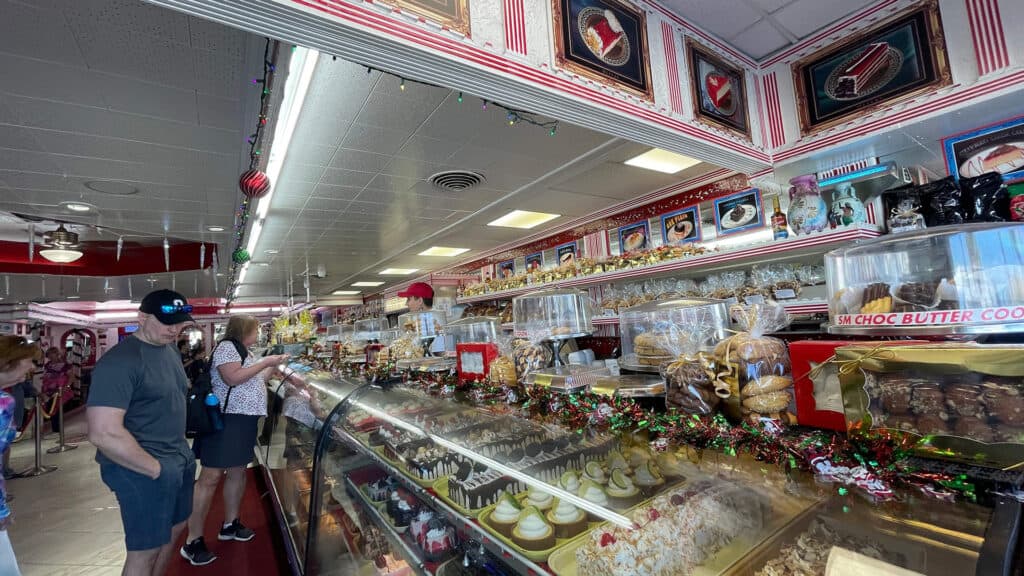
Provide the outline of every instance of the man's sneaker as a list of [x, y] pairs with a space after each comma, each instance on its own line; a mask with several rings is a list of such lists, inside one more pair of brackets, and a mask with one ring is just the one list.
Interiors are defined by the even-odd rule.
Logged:
[[252, 540], [255, 534], [252, 530], [242, 525], [237, 518], [229, 524], [224, 525], [217, 536], [220, 541], [239, 541], [246, 542]]
[[207, 549], [203, 536], [185, 544], [180, 550], [181, 556], [190, 562], [193, 566], [202, 566], [210, 564], [218, 558]]

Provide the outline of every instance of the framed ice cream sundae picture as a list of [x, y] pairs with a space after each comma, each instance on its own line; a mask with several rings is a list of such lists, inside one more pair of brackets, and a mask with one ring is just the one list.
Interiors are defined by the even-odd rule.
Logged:
[[750, 137], [745, 88], [745, 75], [743, 69], [728, 62], [699, 44], [688, 38], [686, 43], [687, 57], [691, 73], [691, 85], [697, 119], [733, 131], [746, 138]]
[[665, 245], [680, 245], [701, 240], [700, 219], [699, 207], [695, 206], [671, 212], [661, 216], [662, 236]]
[[554, 20], [554, 46], [556, 63], [561, 68], [631, 93], [648, 100], [653, 99], [649, 65], [645, 16], [642, 10], [623, 0], [552, 0]]
[[956, 179], [976, 177], [984, 173], [993, 172], [1001, 173], [1006, 181], [1024, 177], [1024, 117], [1019, 117], [996, 124], [946, 138], [943, 143], [949, 174]]
[[928, 0], [921, 5], [855, 35], [839, 44], [794, 64], [792, 68], [800, 113], [801, 130], [805, 134], [841, 123], [859, 115], [952, 83], [937, 0]]
[[542, 269], [544, 264], [543, 252], [536, 252], [538, 253], [528, 254], [525, 258], [525, 267], [527, 272], [534, 272]]
[[557, 266], [565, 266], [574, 264], [577, 256], [577, 242], [573, 241], [556, 247], [556, 252]]
[[764, 221], [760, 191], [754, 187], [731, 195], [719, 198], [714, 200], [714, 214], [716, 229], [719, 236], [741, 232], [764, 226]]
[[648, 220], [642, 221], [620, 227], [618, 231], [619, 237], [620, 254], [624, 254], [646, 250], [650, 247], [650, 229]]

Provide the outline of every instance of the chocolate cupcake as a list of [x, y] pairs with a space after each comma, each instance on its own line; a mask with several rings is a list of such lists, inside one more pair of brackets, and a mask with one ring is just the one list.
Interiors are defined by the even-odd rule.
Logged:
[[954, 431], [956, 435], [977, 441], [987, 443], [995, 442], [996, 436], [995, 431], [985, 420], [972, 417], [963, 417], [958, 420], [955, 426]]
[[966, 384], [955, 384], [945, 387], [946, 399], [946, 403], [949, 408], [951, 413], [959, 415], [966, 418], [979, 418], [983, 417], [985, 413], [981, 396], [981, 386]]
[[914, 387], [911, 398], [910, 406], [915, 413], [919, 415], [923, 415], [936, 416], [940, 414], [945, 414], [945, 394], [938, 384], [922, 384]]
[[947, 420], [933, 414], [926, 414], [918, 417], [916, 423], [917, 429], [919, 434], [926, 435], [930, 434], [947, 435], [950, 431], [949, 424]]

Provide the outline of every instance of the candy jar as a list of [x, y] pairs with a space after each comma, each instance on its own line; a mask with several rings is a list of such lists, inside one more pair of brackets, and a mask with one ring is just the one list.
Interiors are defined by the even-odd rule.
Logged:
[[792, 186], [789, 190], [790, 201], [788, 212], [789, 225], [794, 234], [806, 234], [823, 230], [828, 224], [828, 208], [820, 193], [815, 176], [811, 175], [802, 175], [789, 180]]
[[852, 184], [845, 182], [838, 185], [833, 193], [832, 213], [839, 224], [845, 226], [853, 224], [865, 223], [867, 220], [866, 211], [862, 202], [857, 198], [855, 189]]

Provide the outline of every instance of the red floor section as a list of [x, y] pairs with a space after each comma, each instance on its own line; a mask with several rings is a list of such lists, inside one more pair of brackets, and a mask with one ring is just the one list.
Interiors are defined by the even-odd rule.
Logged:
[[[249, 469], [247, 483], [241, 506], [241, 521], [256, 532], [256, 537], [247, 543], [217, 541], [217, 534], [223, 520], [223, 508], [222, 483], [214, 497], [207, 519], [204, 533], [209, 547], [218, 558], [214, 563], [201, 567], [193, 567], [177, 553], [171, 561], [166, 576], [193, 576], [197, 574], [213, 574], [228, 576], [273, 576], [290, 574], [278, 527], [271, 507], [270, 496], [261, 499], [261, 493], [265, 493], [259, 469]], [[176, 545], [181, 546], [185, 537]]]

